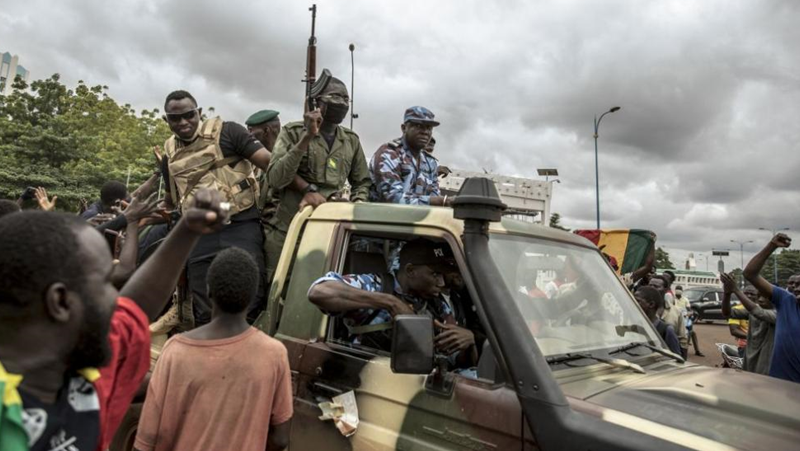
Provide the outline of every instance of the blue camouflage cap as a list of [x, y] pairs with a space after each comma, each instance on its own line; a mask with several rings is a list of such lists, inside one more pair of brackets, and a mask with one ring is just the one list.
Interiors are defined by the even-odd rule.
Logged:
[[426, 124], [430, 124], [434, 126], [440, 125], [439, 122], [434, 120], [435, 115], [428, 109], [424, 107], [420, 106], [412, 106], [405, 111], [404, 118], [404, 123], [409, 122], [413, 122]]

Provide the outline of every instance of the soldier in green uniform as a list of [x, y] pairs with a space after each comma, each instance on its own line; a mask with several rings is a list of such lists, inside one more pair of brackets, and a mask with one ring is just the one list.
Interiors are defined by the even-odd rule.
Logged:
[[[270, 153], [273, 151], [276, 140], [281, 128], [281, 123], [279, 117], [279, 112], [274, 110], [261, 110], [251, 115], [245, 122], [248, 130]], [[266, 172], [259, 169], [256, 172], [260, 187], [260, 195], [257, 204], [261, 212], [261, 219], [264, 224], [268, 223], [269, 219], [276, 213], [277, 200], [273, 198], [273, 193], [266, 179]]]
[[[266, 227], [267, 278], [271, 280], [278, 261], [290, 222], [296, 213], [307, 205], [315, 207], [338, 195], [348, 181], [351, 186], [350, 201], [367, 201], [371, 183], [366, 160], [359, 138], [354, 132], [339, 125], [345, 118], [349, 109], [349, 96], [345, 83], [333, 77], [326, 68], [311, 90], [311, 97], [317, 104], [318, 108], [304, 114], [304, 121], [292, 122], [282, 128], [277, 140], [267, 172], [269, 182], [279, 200], [278, 211]], [[302, 181], [296, 181], [297, 175]]]

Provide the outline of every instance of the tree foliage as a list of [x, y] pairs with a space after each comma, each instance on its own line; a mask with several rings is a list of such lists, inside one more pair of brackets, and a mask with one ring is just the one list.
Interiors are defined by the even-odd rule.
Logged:
[[125, 183], [130, 170], [130, 186], [135, 187], [146, 179], [157, 167], [151, 152], [154, 146], [163, 144], [170, 132], [157, 110], [144, 110], [138, 113], [128, 104], [120, 105], [107, 94], [108, 86], [89, 86], [80, 80], [73, 90], [60, 83], [60, 75], [56, 74], [47, 79], [34, 81], [29, 86], [19, 78], [15, 79], [12, 92], [5, 96], [0, 95], [0, 198], [16, 199], [26, 186], [44, 186], [51, 195], [58, 195], [58, 209], [76, 210], [80, 199], [95, 200], [99, 195], [99, 188], [107, 180], [118, 180]]
[[657, 247], [655, 254], [655, 267], [659, 269], [676, 269], [670, 259], [669, 253], [661, 247]]
[[567, 228], [562, 226], [560, 221], [561, 217], [559, 213], [552, 213], [550, 219], [550, 224], [549, 222], [550, 227], [565, 231], [569, 231], [571, 230]]
[[[789, 277], [796, 274], [800, 274], [800, 250], [788, 249], [782, 249], [780, 252], [776, 251], [778, 266], [778, 286], [785, 287]], [[767, 261], [761, 272], [762, 277], [774, 284], [774, 269], [775, 255], [772, 255]]]

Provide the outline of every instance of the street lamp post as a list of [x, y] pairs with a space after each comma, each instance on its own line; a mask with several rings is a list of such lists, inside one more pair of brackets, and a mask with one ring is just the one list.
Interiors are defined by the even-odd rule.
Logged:
[[614, 106], [608, 111], [602, 114], [599, 118], [595, 115], [594, 122], [594, 135], [593, 135], [595, 143], [595, 164], [596, 186], [596, 228], [600, 230], [600, 218], [599, 195], [599, 175], [598, 152], [598, 134], [600, 122], [605, 115], [611, 113], [616, 112], [622, 108], [618, 106]]
[[[744, 241], [730, 240], [732, 243], [739, 244], [740, 248], [741, 267], [740, 265], [740, 267], [743, 273], [744, 268], [743, 253], [743, 248], [745, 244], [753, 243], [753, 241], [752, 240]], [[742, 278], [741, 283], [743, 289], [744, 286], [744, 278], [742, 274]]]
[[[773, 255], [774, 279], [774, 284], [778, 286], [778, 263], [777, 252], [774, 252]], [[791, 230], [788, 227], [779, 229], [771, 229], [760, 227], [759, 230], [766, 231], [770, 231], [773, 237], [779, 232]]]

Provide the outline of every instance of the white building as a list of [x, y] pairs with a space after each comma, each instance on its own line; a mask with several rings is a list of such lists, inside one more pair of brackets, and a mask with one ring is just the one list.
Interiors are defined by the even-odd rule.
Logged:
[[8, 52], [0, 54], [0, 94], [6, 95], [11, 93], [14, 80], [17, 75], [27, 82], [29, 80], [30, 72], [22, 66], [18, 64], [19, 57], [16, 55], [12, 55]]
[[549, 225], [550, 215], [550, 206], [552, 195], [552, 181], [545, 181], [466, 171], [454, 170], [447, 177], [439, 178], [440, 187], [444, 194], [453, 195], [458, 192], [466, 178], [475, 177], [489, 178], [494, 182], [503, 201], [508, 207], [508, 216], [525, 221]]

